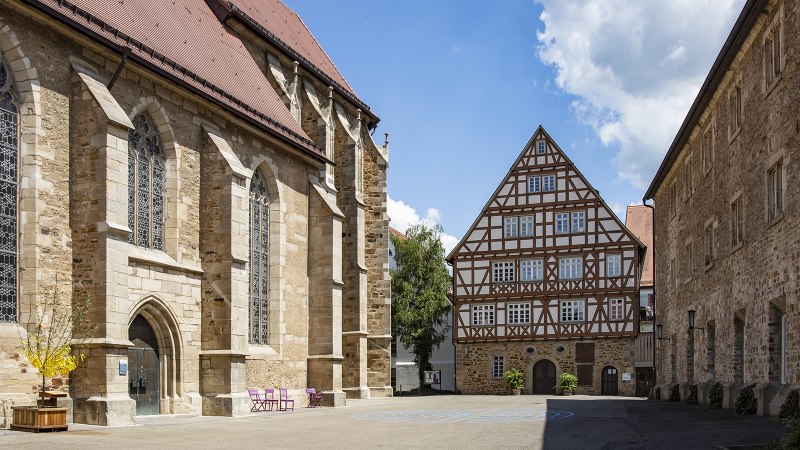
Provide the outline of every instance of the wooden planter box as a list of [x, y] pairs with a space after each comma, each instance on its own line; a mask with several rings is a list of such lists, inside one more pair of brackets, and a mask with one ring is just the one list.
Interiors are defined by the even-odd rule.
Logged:
[[28, 406], [24, 407], [12, 407], [13, 411], [13, 421], [10, 427], [12, 430], [36, 432], [45, 431], [64, 431], [68, 429], [67, 420], [67, 408], [59, 407], [47, 407], [41, 408], [33, 406]]

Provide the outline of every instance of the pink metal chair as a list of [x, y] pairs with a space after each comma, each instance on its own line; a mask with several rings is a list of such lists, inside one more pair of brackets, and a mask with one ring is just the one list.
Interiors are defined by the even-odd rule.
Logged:
[[274, 393], [274, 389], [264, 389], [264, 398], [265, 410], [272, 411], [274, 406], [277, 410], [279, 400], [275, 398]]
[[279, 388], [279, 411], [287, 411], [289, 402], [291, 404], [292, 412], [294, 409], [294, 399], [288, 399], [288, 394], [286, 388]]
[[323, 397], [321, 393], [317, 393], [314, 388], [306, 388], [305, 390], [307, 395], [308, 403], [308, 408], [321, 407], [321, 401]]
[[251, 408], [251, 412], [266, 411], [266, 407], [265, 400], [260, 394], [258, 389], [247, 389], [252, 403]]

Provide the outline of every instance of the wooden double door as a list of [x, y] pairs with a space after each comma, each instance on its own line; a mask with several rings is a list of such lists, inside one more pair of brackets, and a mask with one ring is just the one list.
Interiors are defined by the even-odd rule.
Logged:
[[542, 359], [536, 363], [533, 368], [533, 394], [548, 395], [556, 394], [555, 387], [557, 383], [556, 376], [556, 367], [551, 361]]
[[602, 369], [601, 375], [601, 395], [618, 395], [618, 372], [616, 368], [612, 366], [607, 366]]

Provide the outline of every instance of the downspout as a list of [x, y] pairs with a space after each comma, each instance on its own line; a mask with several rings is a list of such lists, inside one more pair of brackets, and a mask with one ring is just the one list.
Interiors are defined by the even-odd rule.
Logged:
[[130, 52], [130, 48], [124, 47], [121, 52], [121, 58], [120, 63], [113, 75], [106, 88], [110, 91], [114, 85], [126, 64]]
[[656, 221], [654, 206], [646, 204], [646, 199], [642, 199], [643, 206], [650, 208], [652, 212], [651, 229], [652, 234], [653, 258], [653, 274], [654, 278], [653, 283], [653, 328], [652, 332], [653, 336], [653, 362], [652, 360], [653, 368], [653, 389], [657, 384], [657, 338], [656, 333], [657, 311], [657, 298], [656, 294], [655, 271], [656, 257], [655, 259], [656, 238], [655, 227]]

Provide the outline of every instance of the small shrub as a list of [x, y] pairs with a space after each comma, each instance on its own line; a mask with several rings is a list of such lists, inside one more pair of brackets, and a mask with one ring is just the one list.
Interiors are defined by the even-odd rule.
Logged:
[[697, 405], [698, 403], [698, 387], [696, 384], [691, 386], [689, 395], [687, 399], [687, 404], [692, 405]]
[[795, 417], [786, 423], [786, 435], [781, 442], [781, 448], [787, 450], [794, 450], [800, 448], [800, 415], [793, 416]]
[[568, 373], [562, 373], [559, 385], [562, 390], [567, 391], [565, 390], [574, 391], [577, 389], [577, 378], [575, 375]]
[[676, 384], [676, 385], [671, 388], [669, 398], [668, 400], [671, 402], [679, 402], [680, 400], [680, 390], [679, 385]]
[[792, 421], [800, 416], [800, 390], [792, 390], [789, 394], [781, 406], [779, 416], [782, 422], [785, 423]]
[[512, 368], [505, 372], [503, 376], [506, 382], [511, 389], [522, 389], [524, 382], [524, 373], [516, 368]]
[[708, 406], [712, 409], [721, 409], [723, 400], [723, 388], [721, 383], [717, 382], [711, 388], [709, 392], [709, 402]]
[[740, 391], [735, 400], [734, 408], [738, 415], [755, 415], [757, 411], [757, 402], [753, 390], [755, 383], [750, 385], [746, 386]]

